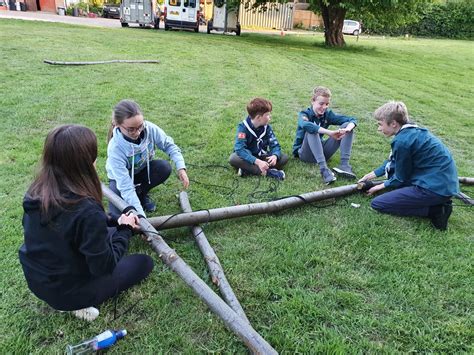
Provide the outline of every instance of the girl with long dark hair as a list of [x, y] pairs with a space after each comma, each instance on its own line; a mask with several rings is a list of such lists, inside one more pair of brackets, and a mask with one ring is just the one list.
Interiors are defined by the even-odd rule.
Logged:
[[39, 173], [25, 195], [23, 203], [24, 213], [23, 220], [24, 242], [19, 251], [20, 261], [30, 290], [39, 298], [57, 310], [72, 311], [77, 317], [88, 320], [94, 320], [100, 312], [94, 307], [146, 278], [153, 268], [153, 261], [149, 256], [138, 254], [125, 256], [133, 230], [139, 226], [137, 216], [122, 214], [116, 221], [111, 221], [105, 213], [102, 203], [102, 190], [95, 166], [97, 155], [97, 140], [95, 134], [88, 128], [76, 125], [63, 125], [52, 130], [47, 136], [44, 147], [41, 166]]

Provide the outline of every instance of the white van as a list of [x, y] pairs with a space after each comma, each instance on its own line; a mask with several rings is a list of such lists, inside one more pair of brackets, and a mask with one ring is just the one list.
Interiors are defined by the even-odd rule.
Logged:
[[343, 24], [343, 28], [342, 32], [345, 34], [351, 34], [355, 36], [358, 36], [361, 32], [361, 27], [359, 22], [358, 21], [350, 20], [344, 20]]
[[177, 28], [192, 29], [196, 32], [199, 32], [199, 21], [201, 15], [199, 9], [199, 0], [165, 0], [164, 14], [165, 30], [169, 30], [171, 28]]

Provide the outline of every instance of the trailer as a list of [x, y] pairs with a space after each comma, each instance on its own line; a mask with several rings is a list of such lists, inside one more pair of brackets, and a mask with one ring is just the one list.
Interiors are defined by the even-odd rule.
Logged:
[[122, 0], [120, 7], [120, 19], [122, 27], [129, 27], [130, 24], [136, 24], [142, 27], [146, 27], [151, 26], [157, 29], [159, 28], [160, 20], [161, 13], [159, 7], [156, 6], [156, 2], [152, 0]]
[[239, 6], [230, 8], [227, 4], [227, 0], [215, 0], [213, 8], [213, 18], [207, 22], [207, 33], [210, 34], [212, 30], [223, 31], [224, 33], [229, 32], [235, 32], [238, 37], [241, 33], [241, 27], [239, 19]]

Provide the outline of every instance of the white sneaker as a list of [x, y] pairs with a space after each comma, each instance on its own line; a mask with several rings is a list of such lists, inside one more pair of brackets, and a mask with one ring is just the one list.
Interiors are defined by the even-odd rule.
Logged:
[[92, 321], [96, 319], [99, 315], [99, 310], [94, 307], [88, 307], [78, 310], [72, 311], [71, 313], [78, 318], [84, 320], [88, 321]]

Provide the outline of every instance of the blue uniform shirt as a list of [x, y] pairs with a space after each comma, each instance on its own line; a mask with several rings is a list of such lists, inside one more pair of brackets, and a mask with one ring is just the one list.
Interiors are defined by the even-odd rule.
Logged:
[[414, 125], [404, 125], [395, 136], [391, 144], [392, 150], [389, 159], [384, 162], [380, 167], [374, 170], [375, 176], [382, 176], [385, 172], [389, 162], [389, 166], [387, 179], [384, 183], [386, 187], [418, 186], [442, 196], [452, 196], [459, 193], [459, 182], [455, 163], [448, 149], [438, 138], [433, 135], [426, 129], [418, 127]]
[[239, 123], [235, 140], [234, 151], [240, 158], [251, 164], [254, 164], [256, 159], [260, 156], [264, 155], [268, 156], [275, 155], [280, 159], [281, 151], [280, 145], [270, 125], [263, 126], [255, 128], [251, 122], [250, 116], [245, 119], [246, 124], [243, 122]]
[[[293, 146], [293, 155], [297, 158], [299, 149], [302, 145], [305, 133], [315, 134], [319, 132], [320, 126], [326, 129], [331, 125], [337, 125], [339, 126], [347, 122], [353, 122], [356, 126], [357, 122], [356, 119], [352, 117], [335, 114], [331, 109], [327, 109], [322, 116], [317, 116], [312, 107], [310, 107], [305, 110], [298, 113], [298, 124], [296, 132], [296, 137]], [[319, 134], [322, 140], [323, 134]]]

